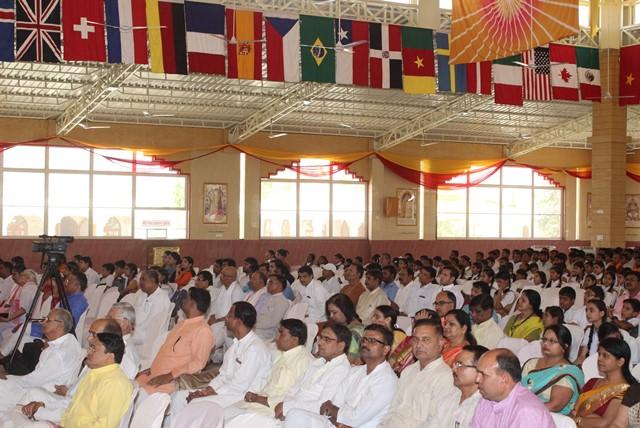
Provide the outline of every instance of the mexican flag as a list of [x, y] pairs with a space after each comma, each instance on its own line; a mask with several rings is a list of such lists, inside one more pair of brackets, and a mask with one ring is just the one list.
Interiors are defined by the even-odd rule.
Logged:
[[495, 100], [495, 104], [505, 104], [523, 106], [523, 78], [522, 67], [514, 63], [514, 61], [522, 61], [522, 55], [517, 55], [493, 61], [493, 65]]
[[599, 56], [599, 50], [595, 48], [580, 47], [576, 47], [576, 52], [578, 72], [578, 80], [580, 88], [580, 93], [581, 99], [599, 102], [601, 101], [601, 90]]
[[578, 73], [576, 61], [576, 52], [575, 47], [570, 45], [550, 44], [551, 77], [552, 95], [555, 100], [579, 101], [578, 80]]

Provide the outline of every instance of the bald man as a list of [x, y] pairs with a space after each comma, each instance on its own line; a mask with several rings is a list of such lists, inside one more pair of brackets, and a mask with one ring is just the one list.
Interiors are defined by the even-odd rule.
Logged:
[[[237, 281], [237, 269], [228, 265], [222, 269], [220, 276], [221, 288], [216, 299], [211, 305], [208, 322], [212, 329], [215, 340], [214, 348], [219, 349], [223, 346], [227, 335], [224, 320], [230, 309], [233, 304], [243, 300], [245, 296], [241, 286]], [[217, 352], [214, 357], [223, 355]]]

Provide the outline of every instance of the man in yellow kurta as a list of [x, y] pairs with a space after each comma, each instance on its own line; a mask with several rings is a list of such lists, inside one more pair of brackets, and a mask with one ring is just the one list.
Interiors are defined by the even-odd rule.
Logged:
[[86, 362], [91, 371], [80, 380], [70, 405], [63, 415], [60, 425], [65, 428], [117, 428], [131, 401], [132, 386], [130, 381], [119, 366], [125, 350], [125, 346], [121, 336], [109, 333], [98, 333], [96, 336], [97, 340], [91, 342], [88, 349]]

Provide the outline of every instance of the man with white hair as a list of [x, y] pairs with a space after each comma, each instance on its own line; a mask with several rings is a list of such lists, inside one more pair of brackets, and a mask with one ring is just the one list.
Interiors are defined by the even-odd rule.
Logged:
[[124, 302], [117, 302], [112, 307], [107, 314], [106, 318], [116, 321], [122, 330], [122, 338], [125, 345], [125, 351], [120, 366], [123, 371], [129, 379], [134, 379], [139, 371], [140, 360], [135, 347], [131, 338], [135, 327], [135, 310], [131, 304]]

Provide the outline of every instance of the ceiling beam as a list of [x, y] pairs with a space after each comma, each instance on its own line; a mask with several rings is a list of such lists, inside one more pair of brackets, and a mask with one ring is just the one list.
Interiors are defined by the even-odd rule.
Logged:
[[374, 140], [375, 148], [376, 151], [382, 151], [387, 150], [395, 146], [420, 135], [429, 130], [436, 128], [461, 116], [479, 107], [492, 102], [492, 98], [475, 94], [464, 94], [455, 98], [440, 106], [425, 112], [393, 128]]
[[564, 141], [571, 135], [589, 130], [590, 132], [592, 125], [592, 114], [588, 113], [578, 117], [559, 124], [540, 132], [529, 138], [520, 138], [513, 141], [505, 148], [505, 153], [506, 157], [513, 159], [543, 148], [551, 146]]
[[66, 135], [85, 119], [86, 116], [99, 106], [111, 95], [113, 88], [119, 88], [125, 81], [129, 77], [136, 72], [142, 66], [133, 64], [123, 64], [121, 65], [114, 65], [107, 69], [79, 98], [69, 105], [61, 115], [57, 118], [56, 125], [57, 135]]
[[271, 124], [275, 122], [296, 110], [306, 102], [310, 102], [315, 97], [323, 91], [326, 86], [313, 82], [301, 82], [295, 84], [288, 88], [284, 94], [268, 103], [260, 109], [229, 129], [228, 136], [229, 143], [234, 144], [238, 143], [248, 138], [266, 128]]

